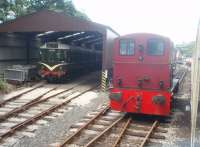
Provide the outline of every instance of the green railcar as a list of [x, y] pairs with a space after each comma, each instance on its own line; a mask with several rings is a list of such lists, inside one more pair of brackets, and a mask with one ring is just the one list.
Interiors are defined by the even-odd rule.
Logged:
[[97, 70], [101, 68], [102, 57], [102, 53], [100, 51], [89, 49], [74, 46], [64, 45], [63, 44], [59, 45], [58, 43], [48, 43], [42, 47], [41, 46], [40, 51], [39, 74], [41, 77], [49, 82], [60, 82], [65, 81], [74, 77], [76, 77], [84, 73], [88, 73], [88, 72]]

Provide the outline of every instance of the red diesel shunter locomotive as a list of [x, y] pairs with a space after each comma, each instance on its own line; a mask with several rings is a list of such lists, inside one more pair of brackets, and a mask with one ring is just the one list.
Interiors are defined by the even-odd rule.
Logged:
[[173, 56], [174, 58], [173, 43], [167, 38], [162, 36], [151, 34], [142, 33], [140, 34], [133, 34], [120, 37], [115, 40], [113, 51], [113, 75], [112, 80], [113, 86], [110, 90], [110, 105], [112, 109], [125, 112], [139, 113], [153, 115], [157, 115], [166, 116], [170, 114], [170, 106], [171, 98], [173, 91], [175, 87], [173, 83]]

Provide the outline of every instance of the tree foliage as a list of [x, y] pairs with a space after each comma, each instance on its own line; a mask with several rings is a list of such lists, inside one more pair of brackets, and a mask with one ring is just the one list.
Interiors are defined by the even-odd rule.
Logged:
[[76, 9], [72, 1], [70, 0], [0, 0], [0, 21], [3, 22], [4, 22], [8, 20], [13, 19], [17, 17], [25, 15], [30, 13], [39, 11], [43, 9], [47, 9], [56, 11], [63, 12], [71, 16], [74, 16], [85, 19], [89, 19], [86, 14], [83, 13], [77, 10]]

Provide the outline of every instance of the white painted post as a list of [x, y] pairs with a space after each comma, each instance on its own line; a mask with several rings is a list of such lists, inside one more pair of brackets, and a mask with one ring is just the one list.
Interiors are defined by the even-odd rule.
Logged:
[[107, 85], [108, 71], [109, 70], [106, 70], [102, 71], [102, 76], [101, 83], [101, 87], [102, 91], [106, 91]]
[[200, 21], [199, 21], [197, 34], [195, 50], [194, 48], [193, 53], [192, 67], [191, 80], [191, 91], [192, 89], [191, 97], [192, 95], [191, 102], [191, 135], [191, 147], [193, 147], [195, 146], [196, 136], [196, 126], [198, 110], [199, 97], [200, 79]]

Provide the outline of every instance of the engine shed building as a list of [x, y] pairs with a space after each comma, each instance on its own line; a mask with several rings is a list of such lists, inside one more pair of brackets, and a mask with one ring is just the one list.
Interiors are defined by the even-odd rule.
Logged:
[[48, 42], [54, 42], [58, 41], [62, 43], [70, 44], [79, 46], [83, 46], [89, 48], [102, 51], [102, 70], [108, 70], [112, 68], [112, 47], [114, 39], [120, 35], [109, 27], [104, 25], [89, 21], [70, 16], [68, 16], [65, 14], [47, 10], [43, 10], [24, 16], [20, 17], [16, 19], [0, 24], [0, 72], [2, 72], [7, 66], [17, 64], [34, 64], [38, 61], [39, 57], [39, 48], [43, 43]]

